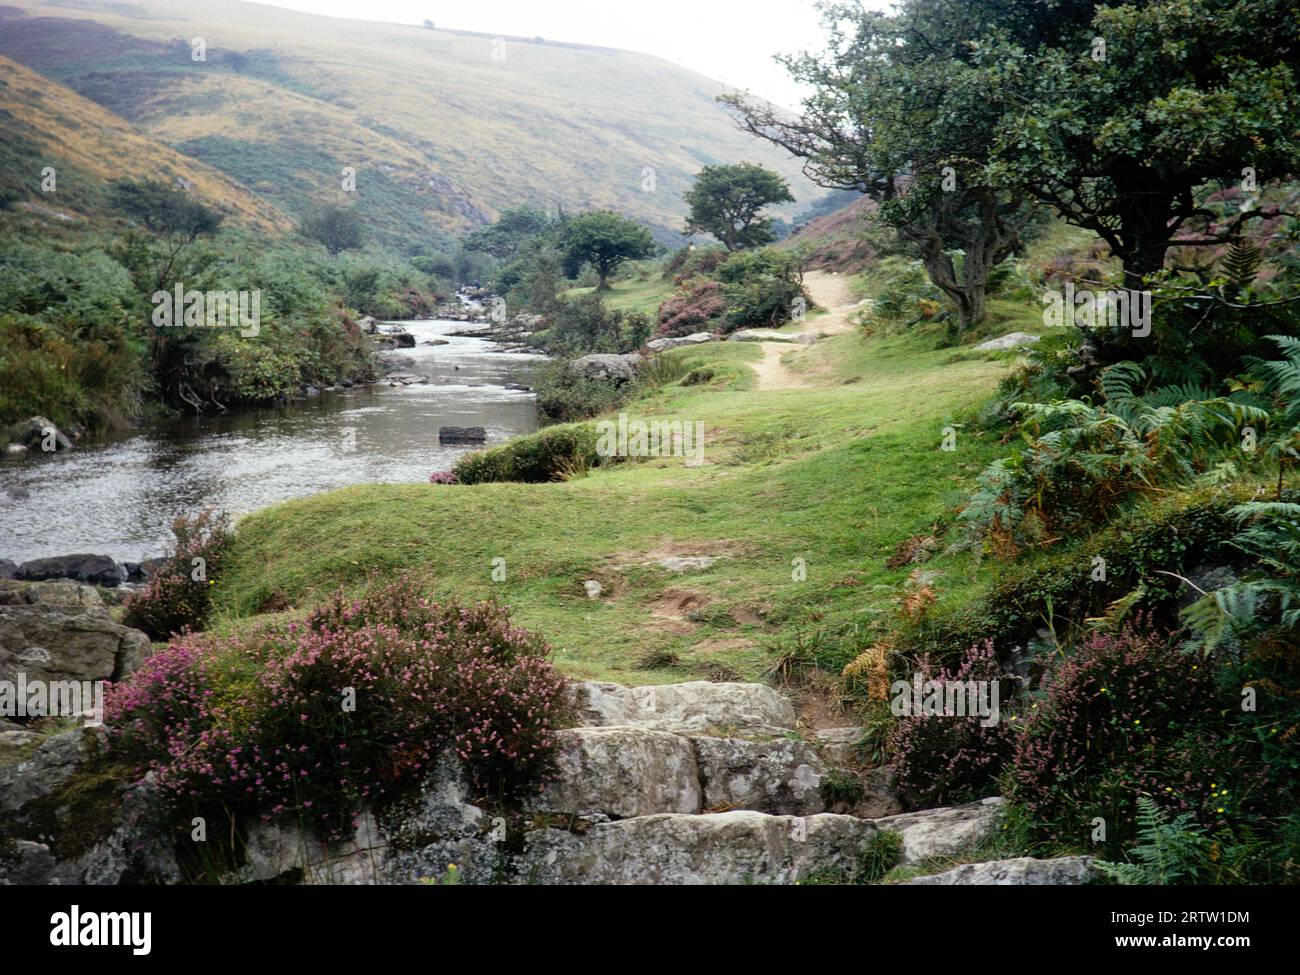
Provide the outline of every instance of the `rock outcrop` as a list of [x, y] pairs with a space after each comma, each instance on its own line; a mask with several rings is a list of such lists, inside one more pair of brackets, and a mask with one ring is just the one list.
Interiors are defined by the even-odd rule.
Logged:
[[135, 670], [143, 662], [151, 643], [143, 633], [112, 621], [96, 589], [66, 581], [32, 583], [15, 580], [0, 580], [0, 680], [16, 681], [20, 672], [30, 681], [79, 681], [118, 680]]
[[[786, 884], [810, 878], [852, 879], [860, 871], [869, 842], [884, 830], [899, 834], [904, 865], [960, 855], [994, 834], [1001, 800], [873, 818], [826, 811], [825, 782], [836, 756], [832, 746], [858, 736], [842, 729], [825, 743], [802, 740], [790, 702], [770, 686], [700, 682], [635, 688], [606, 683], [575, 684], [574, 701], [583, 726], [561, 732], [553, 776], [520, 807], [496, 811], [473, 794], [454, 754], [442, 753], [416, 793], [381, 809], [361, 808], [355, 833], [347, 842], [327, 847], [289, 823], [252, 823], [238, 864], [220, 879], [230, 883], [387, 884], [440, 882], [451, 877], [466, 883], [615, 884]], [[181, 871], [146, 816], [151, 786], [122, 787], [106, 834], [72, 853], [33, 833], [32, 809], [45, 808], [79, 770], [91, 731], [49, 737], [23, 762], [0, 769], [0, 821], [9, 824], [10, 843], [0, 863], [0, 882], [78, 883], [179, 882]], [[973, 863], [912, 883], [1079, 883], [1089, 877], [1087, 862], [1070, 860]]]
[[1021, 858], [966, 864], [941, 873], [912, 878], [902, 883], [906, 885], [1079, 885], [1096, 880], [1090, 857], [1075, 856], [1047, 859]]

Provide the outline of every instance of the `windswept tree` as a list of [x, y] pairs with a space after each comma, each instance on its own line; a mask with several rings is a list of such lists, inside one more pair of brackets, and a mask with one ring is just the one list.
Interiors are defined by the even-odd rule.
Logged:
[[735, 112], [742, 127], [804, 159], [804, 172], [820, 186], [860, 191], [880, 203], [879, 218], [916, 246], [931, 281], [954, 303], [958, 313], [948, 329], [951, 342], [985, 317], [985, 294], [989, 272], [1018, 248], [1032, 214], [1019, 197], [995, 184], [989, 171], [989, 149], [1000, 118], [988, 109], [987, 82], [968, 45], [972, 19], [942, 0], [906, 3], [896, 15], [874, 14], [855, 5], [829, 4], [821, 6], [829, 37], [825, 52], [782, 58], [792, 76], [812, 89], [799, 116], [792, 117], [776, 107], [740, 94], [722, 96]]
[[327, 204], [303, 220], [299, 230], [303, 236], [321, 243], [333, 258], [343, 251], [360, 248], [364, 241], [364, 234], [360, 217], [354, 209]]
[[728, 251], [735, 251], [775, 242], [771, 219], [762, 216], [761, 211], [769, 205], [794, 202], [787, 183], [780, 175], [756, 164], [743, 162], [736, 164], [706, 166], [697, 176], [691, 188], [683, 197], [690, 208], [685, 230], [687, 234], [708, 233], [722, 243]]
[[612, 211], [603, 210], [584, 213], [567, 220], [564, 232], [564, 252], [571, 261], [592, 265], [599, 278], [598, 290], [608, 290], [608, 277], [624, 262], [652, 256], [655, 248], [652, 236], [645, 227]]
[[[1148, 0], [1142, 3], [1108, 4], [1075, 0], [1048, 8], [1038, 0], [973, 0], [983, 17], [969, 29], [971, 56], [988, 80], [988, 110], [1001, 120], [991, 144], [991, 175], [998, 183], [1055, 209], [1067, 222], [1097, 232], [1123, 264], [1126, 287], [1141, 287], [1144, 277], [1162, 269], [1169, 246], [1220, 246], [1240, 234], [1245, 223], [1275, 214], [1258, 207], [1255, 189], [1300, 175], [1300, 5], [1294, 0]], [[1209, 191], [1228, 190], [1241, 206], [1226, 218], [1204, 205]], [[931, 0], [929, 5], [953, 12], [967, 6], [954, 0]]]

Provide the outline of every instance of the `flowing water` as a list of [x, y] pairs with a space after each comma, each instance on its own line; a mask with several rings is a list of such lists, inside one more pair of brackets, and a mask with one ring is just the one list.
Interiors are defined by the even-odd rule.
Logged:
[[[431, 320], [401, 323], [416, 337], [416, 347], [396, 350], [393, 370], [430, 377], [429, 385], [391, 386], [385, 383], [332, 392], [285, 406], [186, 417], [148, 426], [125, 436], [84, 439], [71, 451], [46, 454], [34, 450], [17, 459], [0, 457], [0, 557], [16, 561], [76, 553], [105, 554], [123, 562], [161, 555], [173, 518], [211, 506], [238, 516], [279, 502], [349, 485], [383, 482], [426, 482], [431, 472], [447, 469], [472, 446], [439, 446], [440, 426], [483, 426], [490, 445], [537, 428], [533, 394], [503, 388], [507, 382], [527, 383], [540, 356], [502, 351], [482, 337], [449, 335], [472, 327], [461, 321]], [[433, 339], [446, 339], [445, 345], [420, 344]]]

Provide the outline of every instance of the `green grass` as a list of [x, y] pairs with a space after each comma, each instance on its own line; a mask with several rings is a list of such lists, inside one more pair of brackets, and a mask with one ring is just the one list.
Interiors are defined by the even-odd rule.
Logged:
[[[608, 290], [602, 293], [602, 297], [609, 306], [617, 310], [644, 313], [654, 322], [660, 304], [670, 296], [674, 289], [671, 281], [663, 279], [654, 267], [647, 270], [638, 270], [626, 280], [615, 280]], [[593, 292], [594, 287], [572, 288], [566, 294], [572, 298]]]
[[[430, 591], [463, 599], [495, 599], [512, 606], [517, 622], [541, 631], [555, 646], [557, 663], [574, 676], [637, 683], [689, 679], [719, 664], [756, 679], [773, 660], [772, 648], [815, 640], [832, 662], [848, 659], [891, 621], [905, 570], [882, 565], [898, 541], [949, 515], [998, 446], [964, 434], [955, 453], [939, 451], [942, 429], [952, 416], [985, 397], [1009, 366], [990, 357], [954, 361], [951, 350], [935, 350], [936, 329], [870, 342], [853, 333], [829, 339], [800, 354], [800, 367], [815, 386], [759, 393], [746, 364], [759, 354], [750, 344], [716, 343], [677, 352], [692, 366], [713, 368], [715, 379], [702, 385], [662, 387], [626, 408], [629, 415], [705, 422], [705, 465], [686, 469], [680, 459], [660, 459], [605, 466], [578, 480], [548, 485], [491, 484], [474, 486], [376, 485], [355, 487], [277, 506], [241, 520], [231, 568], [220, 588], [221, 627], [235, 626], [279, 594], [300, 610], [337, 585], [359, 590], [370, 573], [413, 572]], [[941, 608], [981, 590], [987, 572], [965, 555], [935, 559]], [[674, 576], [653, 563], [664, 554], [713, 554], [719, 560], [706, 570]], [[651, 654], [680, 657], [681, 664], [647, 671], [636, 666]], [[591, 578], [603, 582], [603, 597], [589, 600], [582, 583]], [[506, 580], [492, 582], [495, 558], [505, 559]], [[806, 581], [792, 579], [795, 559], [806, 562]]]

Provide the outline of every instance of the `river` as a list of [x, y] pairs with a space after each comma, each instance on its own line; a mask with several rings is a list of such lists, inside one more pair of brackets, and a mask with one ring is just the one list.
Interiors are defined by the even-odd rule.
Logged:
[[[439, 446], [440, 426], [483, 426], [490, 445], [537, 428], [533, 394], [504, 388], [509, 381], [527, 384], [540, 356], [502, 351], [483, 337], [449, 335], [474, 327], [458, 321], [430, 320], [401, 323], [418, 344], [393, 353], [406, 358], [396, 369], [429, 377], [429, 385], [390, 386], [387, 382], [331, 392], [283, 406], [189, 416], [151, 424], [124, 435], [82, 439], [73, 450], [0, 459], [0, 557], [16, 561], [77, 553], [104, 554], [125, 562], [161, 555], [173, 518], [210, 506], [237, 516], [283, 501], [349, 485], [372, 483], [427, 482], [430, 472], [447, 469], [472, 446]], [[441, 338], [449, 344], [421, 344]]]

